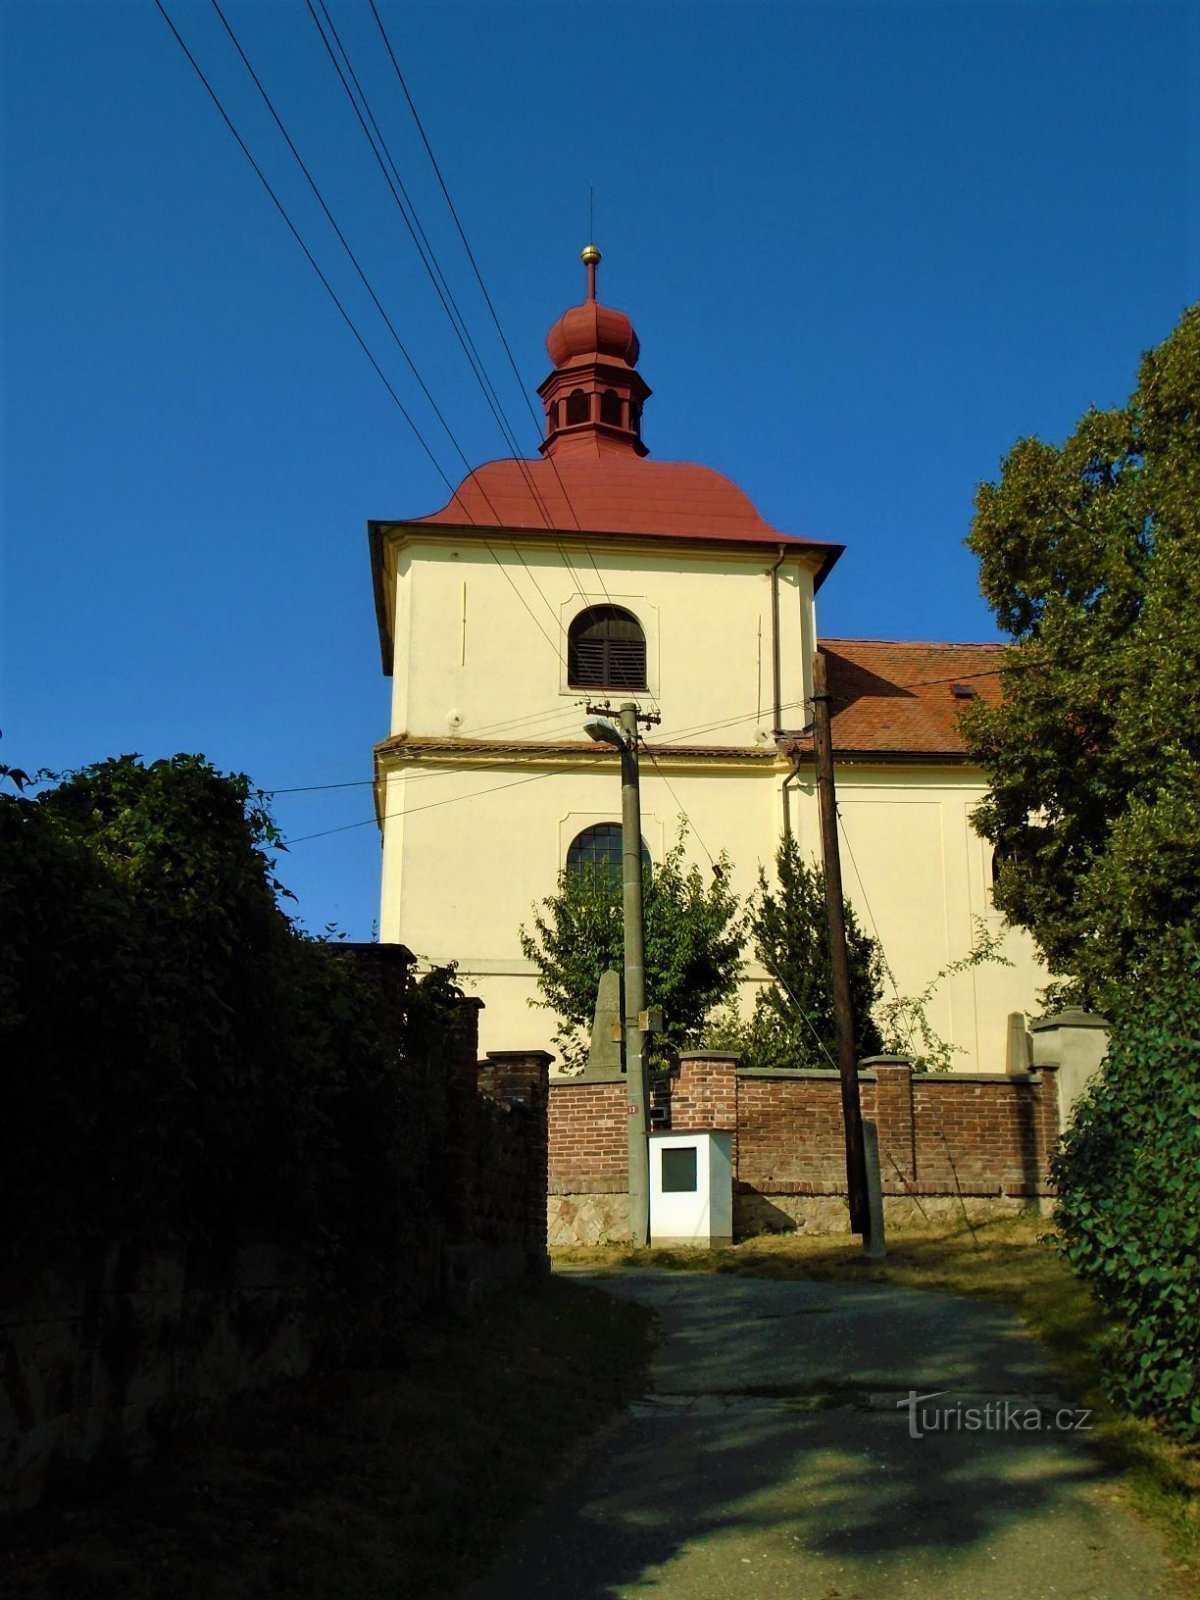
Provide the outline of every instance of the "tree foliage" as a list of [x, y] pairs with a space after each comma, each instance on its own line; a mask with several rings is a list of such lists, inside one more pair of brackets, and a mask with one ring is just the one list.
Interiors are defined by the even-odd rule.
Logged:
[[1166, 930], [1189, 923], [1200, 905], [1200, 537], [1200, 308], [1191, 307], [1167, 341], [1143, 358], [1137, 390], [1123, 409], [1088, 412], [1061, 448], [1031, 437], [1016, 444], [1004, 462], [1001, 481], [980, 486], [969, 544], [981, 561], [981, 590], [1014, 642], [1002, 667], [1003, 704], [974, 706], [964, 721], [972, 753], [988, 772], [991, 790], [975, 815], [976, 825], [997, 847], [996, 903], [1009, 920], [1030, 930], [1070, 997], [1104, 1008]]
[[36, 795], [0, 795], [0, 1053], [5, 1075], [0, 1133], [0, 1247], [50, 1257], [65, 1246], [130, 1238], [219, 1244], [249, 1230], [315, 1250], [330, 1270], [345, 1275], [384, 1263], [395, 1245], [414, 1149], [405, 1096], [415, 1077], [434, 1079], [453, 990], [446, 973], [408, 990], [403, 1016], [385, 1020], [378, 987], [345, 949], [298, 933], [279, 907], [271, 852], [280, 842], [262, 798], [243, 775], [222, 776], [198, 755], [144, 764], [132, 756], [101, 762]]
[[[709, 1013], [734, 992], [740, 968], [744, 925], [738, 899], [728, 884], [729, 861], [723, 855], [718, 862], [720, 869], [708, 882], [696, 864], [686, 868], [682, 834], [658, 866], [644, 871], [645, 945], [645, 987], [648, 1004], [663, 1007], [664, 1031], [651, 1039], [650, 1056], [653, 1061], [698, 1045]], [[521, 949], [536, 968], [542, 999], [533, 1003], [552, 1010], [559, 1020], [554, 1039], [567, 1068], [585, 1065], [600, 976], [606, 971], [623, 969], [622, 887], [619, 877], [602, 869], [581, 868], [562, 872], [555, 892], [535, 907], [533, 928], [520, 928]]]
[[1090, 1283], [1110, 1322], [1103, 1353], [1107, 1386], [1113, 1399], [1137, 1413], [1154, 1415], [1183, 1437], [1200, 1440], [1200, 1231], [1196, 1176], [1200, 1169], [1200, 948], [1192, 932], [1169, 933], [1160, 949], [1138, 972], [1138, 982], [1113, 1020], [1109, 1054], [1099, 1076], [1079, 1104], [1053, 1163], [1060, 1247], [1075, 1272]]
[[[741, 1054], [744, 1065], [765, 1068], [828, 1068], [838, 1060], [824, 875], [820, 869], [805, 861], [794, 838], [781, 842], [776, 858], [774, 887], [762, 868], [748, 918], [756, 955], [773, 980], [758, 992], [750, 1018], [728, 1017], [722, 1023], [721, 1043]], [[873, 1013], [882, 991], [882, 962], [877, 942], [861, 928], [852, 905], [844, 904], [856, 1049], [859, 1057], [879, 1053], [883, 1044]]]

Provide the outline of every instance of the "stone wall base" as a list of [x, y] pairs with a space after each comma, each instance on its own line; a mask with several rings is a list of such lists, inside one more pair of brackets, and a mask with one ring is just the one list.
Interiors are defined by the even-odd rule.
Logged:
[[[833, 1195], [764, 1194], [744, 1191], [734, 1195], [734, 1227], [737, 1240], [773, 1233], [802, 1233], [810, 1235], [849, 1234], [849, 1213], [845, 1197]], [[985, 1196], [924, 1196], [918, 1201], [906, 1196], [884, 1196], [884, 1228], [914, 1228], [929, 1224], [940, 1227], [963, 1222], [964, 1211], [972, 1222], [985, 1222], [1023, 1214], [1048, 1215], [1053, 1202], [1046, 1198]]]
[[[845, 1197], [834, 1195], [761, 1194], [753, 1191], [734, 1194], [734, 1239], [739, 1240], [771, 1234], [839, 1235], [849, 1233], [849, 1214]], [[1053, 1201], [1042, 1197], [958, 1196], [921, 1196], [920, 1203], [907, 1196], [884, 1196], [885, 1227], [899, 1230], [924, 1226], [949, 1227], [962, 1223], [965, 1212], [970, 1221], [982, 1223], [1025, 1214], [1049, 1216]], [[549, 1249], [628, 1243], [628, 1197], [621, 1192], [549, 1195]]]
[[551, 1194], [548, 1198], [548, 1244], [551, 1249], [629, 1242], [629, 1209], [627, 1193], [586, 1193], [582, 1194]]

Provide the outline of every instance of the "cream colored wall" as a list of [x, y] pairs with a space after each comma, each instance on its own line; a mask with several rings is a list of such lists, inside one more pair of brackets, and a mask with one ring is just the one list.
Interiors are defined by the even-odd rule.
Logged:
[[[663, 720], [654, 737], [727, 745], [769, 745], [773, 724], [770, 558], [762, 552], [665, 552], [649, 545], [618, 553], [595, 551], [603, 582], [583, 549], [564, 544], [565, 553], [531, 542], [514, 555], [504, 545], [502, 567], [477, 538], [465, 535], [395, 545], [395, 642], [392, 732], [425, 737], [571, 739], [583, 736], [576, 703], [587, 696], [566, 683], [567, 629], [578, 610], [610, 601], [635, 613], [646, 632], [649, 693], [636, 698], [661, 709]], [[803, 727], [813, 645], [812, 575], [795, 557], [780, 569], [780, 594], [783, 725]]]
[[[968, 768], [877, 766], [840, 762], [836, 773], [844, 891], [865, 930], [879, 938], [896, 985], [886, 984], [887, 995], [918, 996], [940, 970], [968, 953], [975, 937], [975, 916], [1004, 938], [1000, 953], [1013, 965], [992, 961], [940, 982], [926, 1009], [937, 1035], [959, 1047], [954, 1066], [965, 1071], [1004, 1071], [1008, 1012], [1035, 1010], [1036, 991], [1047, 981], [1028, 935], [1006, 927], [990, 903], [990, 847], [971, 829], [968, 815], [985, 793], [979, 773]], [[798, 835], [806, 851], [819, 858], [819, 822], [811, 777], [794, 791], [793, 811]]]
[[[405, 943], [428, 965], [457, 960], [465, 987], [486, 1001], [481, 1033], [485, 1048], [551, 1047], [553, 1019], [527, 1005], [536, 995], [533, 967], [521, 956], [517, 929], [532, 922], [534, 903], [551, 892], [572, 838], [594, 821], [619, 821], [618, 759], [580, 756], [572, 767], [514, 760], [484, 768], [429, 761], [409, 764], [389, 777], [385, 891], [380, 937]], [[974, 912], [997, 931], [1003, 925], [990, 906], [987, 848], [967, 827], [967, 813], [982, 791], [977, 777], [965, 773], [844, 767], [838, 775], [844, 885], [865, 929], [880, 938], [899, 992], [918, 995], [941, 968], [965, 954], [972, 942]], [[696, 830], [685, 838], [686, 854], [707, 874], [711, 868], [696, 833], [714, 856], [726, 850], [732, 861], [731, 886], [743, 898], [753, 891], [760, 863], [770, 868], [780, 834], [782, 770], [768, 763], [755, 772], [731, 764], [717, 771], [672, 763], [664, 778], [643, 763], [644, 837], [656, 861], [675, 839], [681, 803]], [[1013, 1010], [1033, 1011], [1036, 990], [1045, 980], [1026, 937], [1010, 929], [1003, 945], [1012, 967], [990, 963], [942, 983], [927, 1006], [937, 1034], [961, 1047], [954, 1065], [968, 1071], [1005, 1069], [1006, 1017]], [[792, 788], [792, 824], [805, 854], [819, 859], [819, 827], [811, 783]], [[743, 1004], [748, 1006], [765, 974], [751, 961], [744, 976]]]
[[[553, 891], [572, 839], [587, 826], [620, 820], [619, 757], [591, 753], [556, 763], [512, 758], [488, 767], [429, 759], [404, 763], [387, 777], [382, 940], [407, 944], [426, 966], [457, 961], [463, 985], [486, 1001], [480, 1029], [485, 1048], [550, 1047], [553, 1019], [525, 1003], [536, 994], [532, 965], [521, 956], [518, 929], [532, 924], [535, 903]], [[728, 850], [731, 887], [741, 897], [753, 890], [759, 863], [772, 860], [781, 824], [780, 769], [768, 759], [754, 772], [731, 763], [716, 769], [672, 762], [664, 779], [647, 761], [642, 764], [643, 835], [653, 859], [659, 862], [677, 838], [681, 803], [695, 829], [685, 839], [686, 856], [708, 876], [712, 869], [704, 845], [715, 857]], [[751, 997], [762, 974], [751, 965], [746, 987]]]
[[[651, 742], [771, 748], [772, 708], [770, 563], [760, 556], [710, 552], [665, 555], [649, 547], [601, 554], [603, 586], [583, 553], [572, 551], [574, 574], [555, 550], [523, 545], [527, 569], [507, 558], [503, 572], [479, 541], [465, 536], [416, 542], [395, 551], [395, 654], [393, 732], [414, 737], [530, 742], [582, 740], [581, 692], [566, 686], [566, 630], [577, 609], [609, 599], [635, 612], [647, 633], [650, 697], [664, 717]], [[554, 1019], [526, 1003], [537, 995], [532, 969], [520, 954], [518, 929], [554, 885], [572, 837], [592, 822], [620, 820], [618, 757], [588, 749], [561, 757], [465, 754], [401, 760], [386, 770], [381, 940], [406, 943], [427, 964], [457, 961], [464, 985], [486, 1001], [481, 1031], [484, 1048], [549, 1047]], [[955, 768], [844, 765], [838, 771], [846, 890], [867, 929], [880, 937], [901, 993], [918, 994], [939, 969], [971, 947], [973, 913], [999, 925], [990, 904], [988, 853], [966, 819], [983, 790], [978, 774]], [[734, 891], [746, 896], [774, 855], [783, 823], [783, 762], [671, 760], [665, 781], [647, 760], [642, 767], [644, 835], [656, 861], [674, 840], [681, 805], [695, 826], [686, 852], [709, 872], [707, 851], [730, 854]], [[1027, 938], [1010, 931], [1005, 946], [1014, 967], [987, 966], [947, 981], [928, 1006], [937, 1031], [962, 1048], [955, 1064], [965, 1070], [1003, 1070], [1007, 1012], [1032, 1009], [1042, 976]], [[787, 565], [781, 572], [784, 725], [800, 728], [814, 639], [810, 574]], [[792, 824], [806, 853], [820, 855], [816, 803], [808, 779], [792, 790]], [[761, 974], [751, 966], [743, 993], [748, 1004]]]

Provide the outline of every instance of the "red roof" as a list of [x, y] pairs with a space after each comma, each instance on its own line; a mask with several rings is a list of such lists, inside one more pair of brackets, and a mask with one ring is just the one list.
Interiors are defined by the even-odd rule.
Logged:
[[588, 435], [562, 443], [553, 460], [495, 460], [473, 470], [460, 486], [454, 498], [441, 510], [416, 520], [418, 524], [497, 527], [509, 529], [614, 534], [808, 548], [826, 555], [822, 571], [832, 565], [843, 546], [783, 533], [765, 521], [746, 494], [733, 481], [713, 469], [696, 464], [649, 461], [624, 448], [606, 449], [604, 441]]
[[[826, 658], [835, 754], [966, 755], [966, 745], [959, 727], [960, 712], [977, 697], [995, 704], [1001, 695], [998, 673], [1005, 647], [997, 644], [975, 644], [831, 639], [819, 641]], [[811, 738], [803, 737], [791, 742], [789, 749], [804, 753], [811, 749]]]
[[554, 366], [561, 369], [580, 362], [592, 362], [599, 358], [620, 362], [632, 368], [636, 366], [640, 352], [640, 344], [630, 319], [624, 312], [604, 306], [593, 298], [567, 310], [547, 335], [546, 348]]

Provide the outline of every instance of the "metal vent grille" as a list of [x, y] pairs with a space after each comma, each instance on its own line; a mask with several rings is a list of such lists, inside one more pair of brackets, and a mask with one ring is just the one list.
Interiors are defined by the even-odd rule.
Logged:
[[570, 629], [568, 643], [568, 674], [570, 687], [618, 690], [644, 690], [646, 686], [646, 640], [639, 624], [631, 614], [613, 606], [591, 608], [576, 618]]

